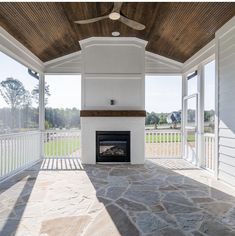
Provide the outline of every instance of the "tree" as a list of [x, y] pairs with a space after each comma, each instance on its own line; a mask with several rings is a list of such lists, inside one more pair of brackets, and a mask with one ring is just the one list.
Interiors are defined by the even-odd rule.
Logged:
[[[39, 84], [37, 84], [34, 88], [31, 93], [33, 97], [33, 98], [38, 105], [39, 105]], [[49, 84], [48, 86], [45, 82], [45, 88], [44, 93], [45, 97], [44, 100], [45, 106], [48, 102], [48, 98], [51, 94], [50, 95]]]
[[[23, 119], [24, 123], [23, 127], [26, 128], [28, 127], [29, 119], [30, 108], [32, 105], [32, 97], [29, 91], [26, 90], [24, 95], [22, 99], [22, 103], [21, 106], [23, 114]], [[20, 126], [18, 127], [21, 127], [21, 112], [20, 115]]]
[[160, 119], [159, 123], [162, 124], [166, 124], [167, 122], [167, 115], [163, 113], [160, 114]]
[[24, 100], [26, 92], [26, 91], [23, 85], [19, 80], [12, 78], [7, 78], [7, 79], [1, 82], [0, 85], [0, 92], [6, 103], [13, 109], [14, 109], [20, 106]]
[[155, 112], [150, 112], [152, 113], [147, 113], [145, 124], [146, 122], [146, 125], [150, 125], [150, 124], [155, 126], [155, 130], [156, 129], [158, 124], [159, 124], [159, 118]]
[[48, 122], [45, 125], [46, 128], [79, 128], [80, 126], [80, 113], [79, 109], [75, 108], [69, 109], [71, 108], [62, 109], [64, 108], [58, 109], [60, 108], [46, 108], [45, 117], [45, 122]]
[[24, 85], [18, 80], [11, 77], [10, 77], [0, 83], [0, 93], [4, 99], [6, 103], [10, 106], [11, 110], [11, 124], [13, 129], [15, 126], [15, 115], [16, 109], [20, 107], [25, 101], [27, 90], [25, 90]]
[[31, 107], [32, 105], [32, 98], [31, 100], [32, 97], [29, 91], [27, 90], [25, 90], [25, 92], [23, 96], [22, 97], [22, 101], [20, 105], [22, 108], [27, 107]]
[[157, 125], [159, 124], [159, 120], [160, 120], [156, 113], [155, 112], [151, 112], [150, 117], [150, 124], [154, 124], [155, 129], [157, 129]]

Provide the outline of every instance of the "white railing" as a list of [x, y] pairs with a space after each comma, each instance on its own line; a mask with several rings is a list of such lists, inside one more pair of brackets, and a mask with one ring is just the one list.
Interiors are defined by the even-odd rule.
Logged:
[[38, 131], [34, 131], [30, 132], [23, 132], [11, 134], [6, 134], [0, 135], [0, 180], [27, 166], [40, 159], [40, 141], [41, 133]]
[[146, 158], [163, 157], [181, 157], [181, 132], [179, 131], [161, 131], [156, 130], [152, 131], [146, 131], [145, 134], [145, 148]]
[[47, 158], [73, 158], [80, 157], [80, 144], [81, 146], [80, 137], [80, 130], [49, 130], [45, 132], [44, 133], [44, 157]]
[[204, 156], [203, 167], [211, 171], [214, 171], [215, 169], [215, 136], [214, 134], [206, 133], [204, 135]]

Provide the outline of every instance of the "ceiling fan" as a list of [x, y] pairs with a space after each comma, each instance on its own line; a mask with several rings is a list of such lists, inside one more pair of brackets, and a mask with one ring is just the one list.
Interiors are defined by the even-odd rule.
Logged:
[[123, 23], [129, 27], [134, 29], [137, 30], [144, 30], [146, 26], [140, 23], [130, 19], [121, 14], [121, 12], [122, 2], [114, 2], [114, 6], [110, 14], [103, 16], [98, 17], [85, 20], [74, 21], [74, 23], [81, 24], [88, 24], [92, 23], [105, 19], [109, 18], [109, 19], [113, 20], [117, 20]]

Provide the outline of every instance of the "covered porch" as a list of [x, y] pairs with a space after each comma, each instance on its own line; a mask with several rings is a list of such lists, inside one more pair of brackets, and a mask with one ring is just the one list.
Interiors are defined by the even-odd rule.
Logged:
[[[129, 15], [145, 24], [144, 32], [131, 29], [115, 20], [110, 24], [111, 18], [91, 25], [72, 25], [77, 17], [84, 18], [94, 17], [99, 13], [108, 12], [109, 8], [117, 7], [117, 3], [91, 3], [91, 7], [94, 11], [89, 12], [89, 3], [0, 3], [0, 52], [27, 68], [28, 75], [37, 80], [39, 86], [34, 90], [35, 108], [29, 103], [20, 103], [7, 109], [0, 107], [5, 117], [0, 117], [0, 235], [147, 235], [235, 235], [235, 160], [234, 112], [233, 95], [235, 68], [234, 70], [235, 4], [229, 3], [128, 3], [118, 4], [123, 15]], [[47, 123], [46, 108], [48, 91], [46, 80], [49, 75], [76, 75], [81, 77], [81, 90], [79, 94], [81, 101], [80, 115], [74, 117], [75, 121], [79, 120], [79, 128], [51, 128]], [[177, 117], [171, 120], [171, 129], [159, 128], [156, 122], [153, 129], [146, 127], [146, 76], [179, 76], [182, 85], [180, 110], [175, 112]], [[210, 70], [214, 77], [213, 97], [214, 105], [209, 118], [205, 119], [208, 88], [206, 84], [208, 76], [207, 66], [213, 64]], [[25, 110], [33, 108], [35, 113], [31, 117], [39, 123], [25, 125], [23, 120]], [[111, 132], [117, 137], [109, 139], [97, 136], [99, 132]], [[138, 8], [141, 13], [131, 16], [130, 11], [135, 4], [135, 12]], [[114, 29], [121, 33], [121, 37], [112, 37], [111, 33]], [[181, 20], [181, 12], [193, 11], [191, 18], [185, 13]], [[39, 19], [40, 14], [45, 14], [43, 24]], [[7, 101], [6, 94], [0, 90], [3, 98]], [[145, 20], [145, 10], [149, 11], [149, 16]], [[163, 93], [169, 94], [167, 84]], [[10, 121], [5, 113], [12, 115]], [[20, 99], [25, 101], [27, 93]], [[128, 138], [124, 137], [123, 132], [128, 133]], [[181, 21], [185, 24], [181, 31]], [[0, 80], [2, 88], [5, 80]], [[47, 38], [42, 35], [47, 32]], [[60, 23], [55, 22], [59, 17]], [[96, 12], [96, 5], [100, 6]], [[214, 15], [209, 17], [208, 12]], [[31, 36], [27, 39], [29, 31]]]

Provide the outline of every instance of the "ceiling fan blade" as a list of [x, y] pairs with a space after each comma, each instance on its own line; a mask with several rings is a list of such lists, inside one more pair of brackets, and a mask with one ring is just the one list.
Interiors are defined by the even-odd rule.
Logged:
[[143, 30], [145, 29], [145, 25], [142, 24], [128, 18], [123, 16], [121, 16], [119, 20], [120, 21], [130, 27], [136, 30]]
[[114, 6], [112, 12], [115, 12], [120, 13], [120, 12], [123, 2], [114, 2]]
[[108, 18], [108, 15], [104, 16], [103, 16], [89, 19], [85, 20], [74, 21], [74, 23], [81, 24], [87, 24], [96, 22], [104, 19]]

